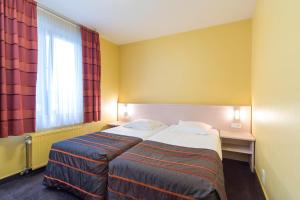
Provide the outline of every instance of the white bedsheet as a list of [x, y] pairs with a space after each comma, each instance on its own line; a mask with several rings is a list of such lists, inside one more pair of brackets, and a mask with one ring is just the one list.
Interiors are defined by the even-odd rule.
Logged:
[[127, 128], [123, 126], [119, 126], [117, 127], [116, 127], [104, 130], [102, 131], [105, 132], [115, 134], [123, 135], [128, 136], [137, 137], [142, 139], [145, 140], [157, 133], [168, 127], [166, 126], [162, 126], [156, 129], [152, 130], [138, 130], [130, 128]]
[[222, 159], [221, 141], [220, 142], [219, 132], [215, 129], [210, 129], [208, 134], [203, 135], [199, 134], [189, 133], [185, 133], [182, 128], [180, 130], [176, 125], [172, 125], [158, 133], [147, 139], [148, 140], [159, 142], [167, 144], [180, 146], [194, 148], [201, 148], [213, 150], [217, 152], [221, 159]]

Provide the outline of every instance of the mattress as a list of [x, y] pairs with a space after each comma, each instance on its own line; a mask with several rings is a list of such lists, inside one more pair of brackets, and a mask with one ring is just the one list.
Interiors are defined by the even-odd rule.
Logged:
[[59, 142], [53, 144], [51, 148], [44, 178], [43, 184], [47, 186], [66, 190], [83, 199], [96, 200], [105, 199], [107, 184], [108, 162], [128, 149], [139, 143], [144, 139], [153, 135], [166, 127], [161, 127], [151, 131], [139, 131], [120, 126], [112, 129], [108, 129], [102, 132], [98, 132], [78, 137], [73, 138]]
[[226, 195], [224, 183], [223, 168], [218, 145], [218, 131], [213, 131], [206, 135], [200, 135], [188, 133], [183, 133], [176, 128], [177, 127], [170, 127], [131, 148], [119, 156], [109, 163], [108, 188], [108, 200], [143, 199], [147, 200], [156, 199], [165, 199], [169, 200], [178, 199], [216, 199], [226, 200]]

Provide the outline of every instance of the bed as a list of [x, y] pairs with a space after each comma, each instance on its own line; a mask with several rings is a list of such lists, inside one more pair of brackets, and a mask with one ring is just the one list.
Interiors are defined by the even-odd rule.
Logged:
[[107, 183], [108, 163], [117, 156], [128, 149], [141, 142], [145, 139], [153, 135], [166, 127], [162, 126], [149, 130], [138, 130], [131, 128], [127, 128], [123, 126], [112, 128], [101, 132], [97, 132], [78, 137], [73, 138], [59, 142], [53, 144], [50, 151], [49, 159], [44, 177], [43, 184], [49, 187], [66, 190], [83, 199], [96, 200], [105, 199], [107, 188]]
[[176, 125], [173, 125], [168, 128], [140, 143], [122, 154], [109, 163], [108, 188], [108, 200], [143, 199], [198, 199], [215, 200], [217, 199], [226, 200], [222, 162], [222, 158], [221, 145], [218, 131], [214, 129], [207, 130], [207, 134], [199, 134]]

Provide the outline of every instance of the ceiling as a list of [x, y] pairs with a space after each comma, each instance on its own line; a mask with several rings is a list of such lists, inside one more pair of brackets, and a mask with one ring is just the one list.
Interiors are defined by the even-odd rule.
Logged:
[[118, 44], [123, 44], [158, 37], [175, 33], [183, 32], [206, 27], [240, 20], [250, 18], [254, 12], [255, 0], [37, 0], [40, 5], [78, 23], [97, 30], [104, 37]]

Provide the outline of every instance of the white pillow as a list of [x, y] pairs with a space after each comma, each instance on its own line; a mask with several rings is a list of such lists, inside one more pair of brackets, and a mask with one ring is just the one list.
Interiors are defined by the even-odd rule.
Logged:
[[137, 119], [139, 120], [135, 120], [124, 125], [124, 127], [129, 128], [135, 129], [138, 130], [153, 130], [166, 125], [163, 123], [158, 121], [147, 119]]
[[183, 126], [196, 128], [200, 128], [206, 130], [208, 130], [212, 128], [212, 126], [208, 124], [198, 121], [184, 121], [180, 120], [178, 124], [179, 126]]
[[176, 130], [182, 133], [189, 134], [189, 133], [194, 134], [201, 135], [205, 135], [209, 134], [209, 131], [203, 128], [198, 126], [199, 127], [195, 126], [193, 127], [189, 126], [177, 125], [176, 128]]

